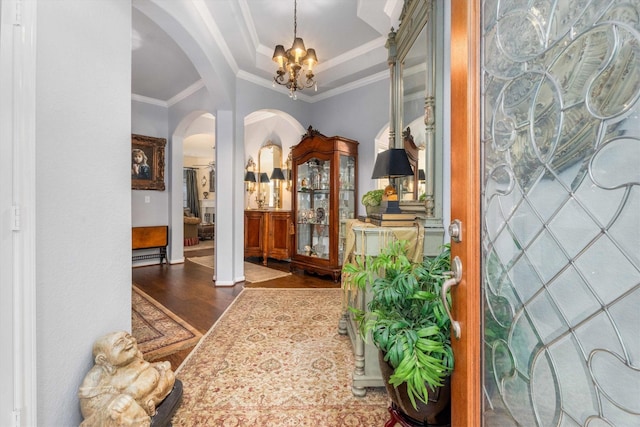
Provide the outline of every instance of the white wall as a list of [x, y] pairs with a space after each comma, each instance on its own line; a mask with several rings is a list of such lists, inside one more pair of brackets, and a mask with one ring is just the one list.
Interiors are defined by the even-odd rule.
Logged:
[[77, 426], [81, 420], [77, 390], [84, 376], [92, 365], [91, 347], [97, 337], [114, 330], [130, 330], [131, 290], [131, 197], [129, 168], [131, 121], [130, 83], [131, 75], [131, 3], [127, 2], [59, 0], [37, 2], [37, 114], [36, 118], [37, 202], [36, 232], [38, 424], [42, 426]]

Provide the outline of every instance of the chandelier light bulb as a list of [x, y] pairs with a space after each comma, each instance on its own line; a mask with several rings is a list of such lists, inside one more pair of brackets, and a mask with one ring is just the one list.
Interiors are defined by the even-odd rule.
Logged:
[[284, 68], [284, 62], [286, 55], [283, 45], [277, 45], [275, 48], [273, 57], [273, 61], [277, 62], [280, 70]]
[[310, 72], [313, 70], [313, 66], [317, 63], [317, 59], [315, 51], [315, 49], [311, 48], [307, 50], [306, 55], [303, 60], [303, 61], [307, 66], [308, 72]]
[[301, 58], [306, 57], [304, 56], [308, 53], [307, 52], [305, 48], [304, 43], [302, 38], [296, 37], [294, 41], [291, 49], [294, 53], [294, 61], [295, 63], [299, 63]]

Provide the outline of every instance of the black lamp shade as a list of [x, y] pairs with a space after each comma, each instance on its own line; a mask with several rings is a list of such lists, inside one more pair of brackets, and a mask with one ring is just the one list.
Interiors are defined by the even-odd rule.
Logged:
[[256, 177], [255, 172], [251, 171], [247, 171], [245, 175], [244, 180], [246, 182], [256, 182]]
[[272, 173], [270, 177], [271, 180], [284, 180], [285, 178], [283, 172], [281, 168], [274, 168]]
[[414, 174], [409, 161], [406, 151], [402, 148], [393, 148], [379, 153], [376, 159], [372, 175], [372, 179], [389, 178], [395, 178], [405, 176], [410, 176]]
[[266, 183], [270, 182], [267, 173], [263, 173], [265, 172], [261, 173], [260, 174], [260, 183]]
[[425, 171], [423, 169], [419, 169], [418, 173], [419, 177], [419, 181], [424, 181], [426, 180]]

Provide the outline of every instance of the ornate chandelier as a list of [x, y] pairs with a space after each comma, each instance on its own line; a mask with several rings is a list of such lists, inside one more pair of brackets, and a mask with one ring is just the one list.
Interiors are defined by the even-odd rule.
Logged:
[[[291, 48], [285, 51], [283, 45], [276, 45], [273, 57], [273, 61], [278, 63], [277, 75], [274, 78], [274, 88], [276, 83], [285, 86], [289, 89], [289, 96], [294, 99], [297, 99], [296, 92], [314, 86], [317, 92], [317, 82], [314, 80], [313, 67], [317, 62], [315, 50], [311, 48], [305, 49], [303, 39], [297, 37], [297, 0], [294, 0], [294, 40]], [[302, 77], [303, 73], [306, 79]]]

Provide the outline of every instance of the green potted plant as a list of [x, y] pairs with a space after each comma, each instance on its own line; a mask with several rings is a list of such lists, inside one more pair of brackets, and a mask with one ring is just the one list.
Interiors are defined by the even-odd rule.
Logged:
[[380, 206], [384, 192], [381, 188], [377, 190], [373, 190], [369, 191], [362, 196], [361, 202], [365, 206], [368, 216], [376, 207]]
[[[369, 286], [371, 298], [366, 311], [351, 308], [364, 340], [371, 339], [380, 352], [380, 362], [383, 379], [387, 370], [390, 376], [385, 381], [388, 392], [396, 407], [409, 417], [430, 424], [438, 424], [439, 414], [449, 405], [449, 379], [454, 363], [450, 334], [450, 320], [440, 296], [442, 285], [448, 277], [447, 272], [450, 268], [450, 245], [446, 245], [437, 257], [425, 257], [423, 263], [413, 263], [407, 258], [406, 241], [397, 241], [384, 248], [378, 256], [355, 260], [355, 264], [344, 264], [343, 273], [346, 280], [364, 290]], [[435, 396], [443, 398], [437, 404], [433, 404]]]

